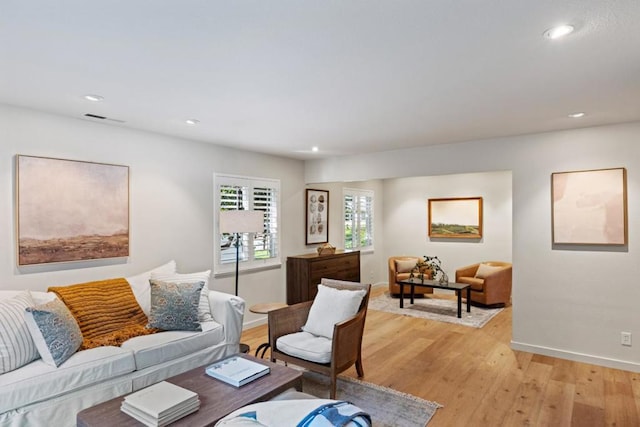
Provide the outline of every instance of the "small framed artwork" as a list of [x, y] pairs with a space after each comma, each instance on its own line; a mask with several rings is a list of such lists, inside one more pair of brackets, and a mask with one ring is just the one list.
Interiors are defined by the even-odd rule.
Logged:
[[478, 239], [482, 237], [482, 197], [470, 197], [466, 198], [450, 198], [428, 199], [428, 235], [432, 238], [451, 238]]
[[329, 195], [329, 191], [310, 189], [306, 189], [306, 219], [305, 223], [306, 229], [306, 238], [305, 243], [308, 245], [328, 242]]
[[627, 245], [627, 213], [626, 168], [612, 168], [605, 169], [551, 173], [552, 199], [552, 240], [554, 244], [611, 245]]
[[125, 166], [52, 158], [16, 155], [16, 166], [17, 266], [123, 257], [129, 256], [129, 168]]

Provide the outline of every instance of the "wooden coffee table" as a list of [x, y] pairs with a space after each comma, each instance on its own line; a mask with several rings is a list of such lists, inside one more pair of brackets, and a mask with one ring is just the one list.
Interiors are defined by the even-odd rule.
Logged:
[[[302, 372], [248, 355], [240, 355], [245, 358], [271, 367], [269, 374], [240, 387], [235, 387], [208, 376], [204, 371], [207, 365], [193, 369], [184, 373], [164, 380], [198, 393], [201, 404], [199, 410], [171, 424], [171, 426], [212, 426], [221, 418], [233, 411], [249, 404], [270, 399], [290, 388], [302, 390]], [[113, 427], [141, 426], [141, 423], [121, 411], [120, 407], [124, 397], [118, 397], [93, 407], [83, 410], [77, 414], [77, 427]]]
[[445, 283], [441, 283], [438, 281], [428, 280], [424, 280], [415, 277], [397, 282], [400, 287], [400, 308], [404, 308], [404, 286], [410, 286], [410, 301], [412, 305], [414, 302], [414, 291], [416, 286], [453, 290], [454, 290], [457, 296], [457, 317], [461, 319], [461, 305], [462, 291], [466, 291], [466, 311], [470, 313], [470, 285], [450, 282]]

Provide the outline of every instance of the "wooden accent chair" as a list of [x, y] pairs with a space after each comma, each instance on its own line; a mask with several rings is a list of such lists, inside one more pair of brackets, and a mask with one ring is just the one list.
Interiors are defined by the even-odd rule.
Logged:
[[[397, 283], [398, 281], [408, 279], [411, 273], [411, 271], [422, 257], [406, 256], [393, 256], [388, 259], [388, 283], [390, 296], [399, 297], [400, 293], [400, 287]], [[414, 291], [414, 296], [423, 297], [425, 293], [433, 293], [433, 288], [417, 287]], [[426, 279], [432, 279], [432, 271], [427, 268], [424, 272]], [[405, 296], [410, 296], [410, 288], [405, 285]]]
[[[281, 360], [310, 370], [328, 375], [331, 380], [330, 398], [335, 400], [337, 375], [355, 364], [358, 376], [364, 376], [361, 351], [363, 334], [371, 285], [330, 279], [322, 279], [320, 284], [339, 290], [364, 291], [357, 312], [349, 318], [333, 325], [331, 339], [326, 336], [318, 336], [302, 330], [303, 326], [307, 329], [309, 315], [312, 305], [316, 301], [307, 301], [268, 312], [269, 340], [271, 348], [271, 361]], [[319, 294], [316, 299], [320, 298]]]
[[485, 305], [505, 305], [509, 304], [511, 300], [512, 284], [512, 264], [507, 262], [495, 261], [485, 261], [485, 262], [473, 264], [456, 270], [456, 282], [471, 285], [471, 301]]

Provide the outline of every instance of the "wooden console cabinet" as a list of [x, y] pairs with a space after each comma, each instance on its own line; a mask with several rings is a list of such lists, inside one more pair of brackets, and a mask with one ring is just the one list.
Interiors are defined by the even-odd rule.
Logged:
[[306, 254], [288, 257], [286, 265], [287, 271], [287, 304], [293, 304], [314, 299], [317, 293], [317, 286], [320, 282], [322, 278], [326, 278], [360, 282], [360, 251], [338, 251], [334, 254], [324, 255], [319, 255], [316, 253]]

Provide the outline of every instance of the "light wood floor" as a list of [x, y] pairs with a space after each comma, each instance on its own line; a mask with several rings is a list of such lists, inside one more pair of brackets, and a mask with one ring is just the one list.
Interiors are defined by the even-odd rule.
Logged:
[[[429, 427], [450, 426], [640, 426], [640, 374], [510, 350], [511, 328], [511, 310], [509, 306], [482, 328], [478, 329], [372, 310], [368, 310], [363, 347], [364, 380], [437, 402], [443, 405], [429, 423]], [[267, 326], [263, 325], [243, 332], [242, 340], [254, 349], [267, 339]], [[355, 368], [351, 368], [342, 375], [357, 377]], [[373, 289], [372, 296], [384, 292], [385, 288], [378, 286]]]

